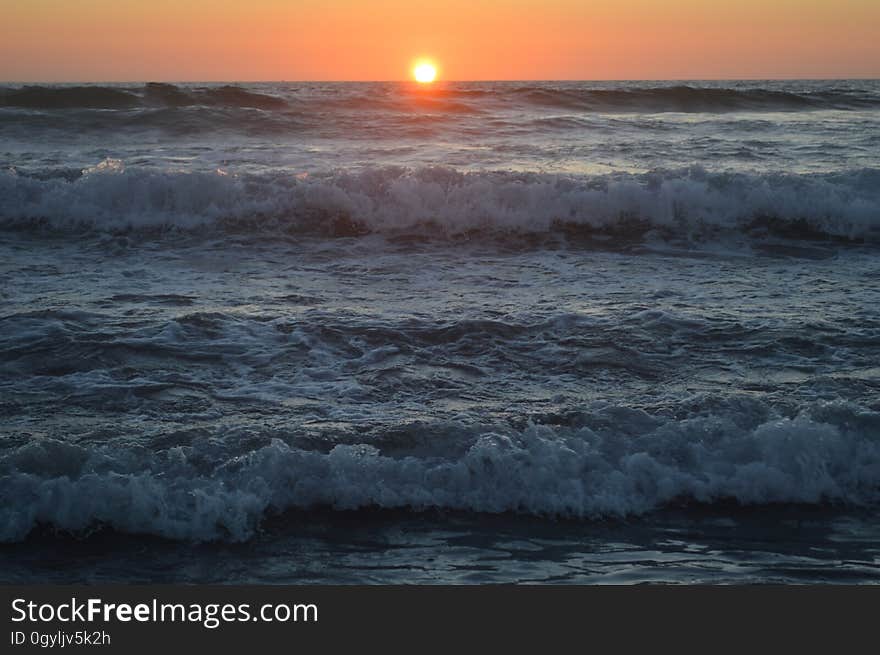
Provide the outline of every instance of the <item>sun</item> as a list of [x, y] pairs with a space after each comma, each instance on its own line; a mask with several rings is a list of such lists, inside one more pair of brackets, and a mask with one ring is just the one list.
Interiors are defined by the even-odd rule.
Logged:
[[412, 71], [415, 79], [418, 83], [426, 84], [435, 81], [437, 74], [437, 69], [435, 65], [428, 61], [420, 61], [415, 64]]

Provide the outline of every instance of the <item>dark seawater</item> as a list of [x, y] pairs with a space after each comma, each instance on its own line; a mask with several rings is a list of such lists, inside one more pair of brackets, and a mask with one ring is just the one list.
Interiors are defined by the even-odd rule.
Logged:
[[0, 572], [2, 582], [511, 582], [877, 582], [880, 577], [880, 87], [877, 81], [757, 82], [443, 83], [427, 88], [392, 83], [0, 86]]

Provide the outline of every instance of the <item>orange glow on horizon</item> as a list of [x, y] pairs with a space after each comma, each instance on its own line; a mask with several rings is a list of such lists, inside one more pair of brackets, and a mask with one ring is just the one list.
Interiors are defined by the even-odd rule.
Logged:
[[618, 79], [664, 79], [880, 77], [880, 3], [876, 0], [561, 0], [445, 0], [441, 3], [414, 3], [410, 0], [186, 0], [0, 0], [0, 81], [121, 81], [398, 80], [413, 73], [405, 67], [415, 52], [430, 52], [442, 65], [443, 80]]

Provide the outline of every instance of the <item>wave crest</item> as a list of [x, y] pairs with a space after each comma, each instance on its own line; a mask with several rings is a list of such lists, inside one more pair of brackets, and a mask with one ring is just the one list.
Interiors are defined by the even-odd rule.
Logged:
[[662, 236], [704, 238], [719, 234], [775, 232], [791, 236], [819, 236], [874, 241], [880, 234], [880, 170], [868, 169], [832, 174], [780, 174], [711, 173], [701, 169], [587, 176], [500, 172], [463, 173], [450, 168], [379, 168], [311, 176], [283, 172], [241, 176], [216, 173], [158, 172], [128, 168], [114, 160], [84, 171], [80, 176], [0, 172], [0, 228], [71, 232], [126, 233], [165, 231], [211, 232], [228, 229], [253, 233], [319, 234], [338, 236], [373, 234], [450, 237], [571, 232], [633, 235], [652, 232]]
[[604, 415], [618, 430], [532, 425], [523, 430], [458, 428], [462, 454], [445, 458], [414, 453], [390, 455], [369, 444], [338, 444], [328, 452], [304, 449], [279, 438], [247, 454], [217, 459], [206, 468], [213, 446], [179, 446], [155, 453], [36, 439], [0, 457], [0, 542], [20, 541], [40, 523], [63, 530], [82, 531], [100, 523], [124, 532], [145, 533], [186, 540], [247, 540], [270, 512], [326, 506], [341, 510], [375, 507], [422, 510], [434, 508], [490, 513], [512, 512], [544, 516], [595, 518], [643, 514], [673, 503], [734, 501], [744, 505], [785, 503], [865, 505], [880, 501], [880, 416], [849, 405], [828, 405], [805, 411], [793, 418], [768, 420], [746, 428], [727, 416], [708, 416], [665, 422], [633, 409], [609, 408]]

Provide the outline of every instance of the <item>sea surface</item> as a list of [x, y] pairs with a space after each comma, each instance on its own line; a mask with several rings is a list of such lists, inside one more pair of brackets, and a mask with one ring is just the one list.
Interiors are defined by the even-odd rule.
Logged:
[[880, 582], [880, 81], [580, 82], [161, 84], [0, 86], [0, 579], [4, 582], [667, 583]]

